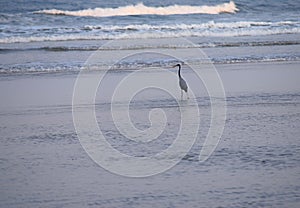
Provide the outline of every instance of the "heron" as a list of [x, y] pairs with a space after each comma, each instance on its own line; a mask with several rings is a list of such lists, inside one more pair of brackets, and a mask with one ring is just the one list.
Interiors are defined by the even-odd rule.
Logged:
[[183, 97], [183, 92], [184, 90], [187, 96], [187, 99], [189, 99], [188, 92], [188, 87], [186, 82], [182, 77], [180, 72], [181, 70], [181, 64], [178, 64], [172, 67], [179, 67], [178, 72], [179, 81], [179, 85], [181, 89], [181, 100]]

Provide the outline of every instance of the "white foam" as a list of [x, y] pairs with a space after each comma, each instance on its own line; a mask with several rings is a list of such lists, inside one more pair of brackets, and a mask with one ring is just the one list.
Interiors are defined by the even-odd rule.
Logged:
[[[190, 37], [223, 37], [246, 36], [272, 35], [281, 34], [299, 34], [300, 32], [299, 22], [253, 22], [249, 21], [235, 22], [228, 22], [218, 23], [211, 21], [203, 24], [184, 24], [162, 25], [150, 25], [146, 24], [140, 25], [114, 26], [86, 26], [81, 29], [97, 30], [97, 32], [74, 34], [57, 35], [57, 34], [50, 35], [32, 36], [27, 37], [23, 36], [13, 36], [0, 38], [0, 43], [34, 42], [47, 41], [57, 41], [80, 40], [104, 40], [127, 39], [163, 38]], [[130, 30], [122, 33], [116, 31], [120, 30]]]
[[36, 13], [55, 15], [83, 16], [102, 17], [117, 16], [140, 15], [164, 15], [187, 14], [211, 14], [230, 13], [234, 13], [239, 11], [234, 2], [230, 1], [229, 3], [225, 3], [213, 6], [201, 6], [179, 5], [175, 5], [164, 7], [152, 7], [146, 6], [142, 3], [115, 8], [99, 8], [80, 10], [76, 11], [60, 10], [54, 9], [37, 11]]
[[154, 25], [142, 24], [136, 25], [134, 24], [122, 26], [115, 26], [117, 25], [112, 26], [106, 25], [107, 26], [97, 25], [87, 25], [83, 28], [85, 29], [92, 30], [104, 30], [108, 31], [121, 30], [155, 30], [159, 31], [164, 30], [186, 30], [209, 29], [227, 29], [246, 28], [264, 26], [273, 26], [275, 27], [283, 25], [288, 25], [292, 26], [295, 25], [300, 24], [299, 22], [286, 21], [274, 22], [260, 22], [250, 21], [228, 22], [220, 22], [208, 21], [210, 22], [199, 24], [182, 24], [160, 25]]

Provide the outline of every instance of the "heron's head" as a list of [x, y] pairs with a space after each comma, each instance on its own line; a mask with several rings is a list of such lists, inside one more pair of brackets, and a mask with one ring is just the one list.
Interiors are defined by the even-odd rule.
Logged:
[[181, 64], [177, 64], [173, 66], [173, 68], [177, 67], [181, 67]]

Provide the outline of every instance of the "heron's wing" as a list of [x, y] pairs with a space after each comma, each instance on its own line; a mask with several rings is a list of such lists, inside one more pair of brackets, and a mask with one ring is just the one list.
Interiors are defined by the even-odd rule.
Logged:
[[187, 92], [188, 87], [187, 84], [184, 79], [181, 78], [179, 81], [180, 88], [186, 92]]

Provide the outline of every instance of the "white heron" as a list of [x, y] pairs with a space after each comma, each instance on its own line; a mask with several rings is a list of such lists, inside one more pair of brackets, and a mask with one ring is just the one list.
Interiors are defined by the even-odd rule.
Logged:
[[179, 85], [181, 89], [181, 100], [183, 97], [183, 92], [184, 90], [187, 96], [187, 99], [189, 99], [188, 92], [188, 87], [186, 82], [182, 77], [180, 72], [181, 70], [181, 64], [178, 64], [172, 67], [177, 67], [177, 66], [179, 67], [178, 72], [179, 81]]

